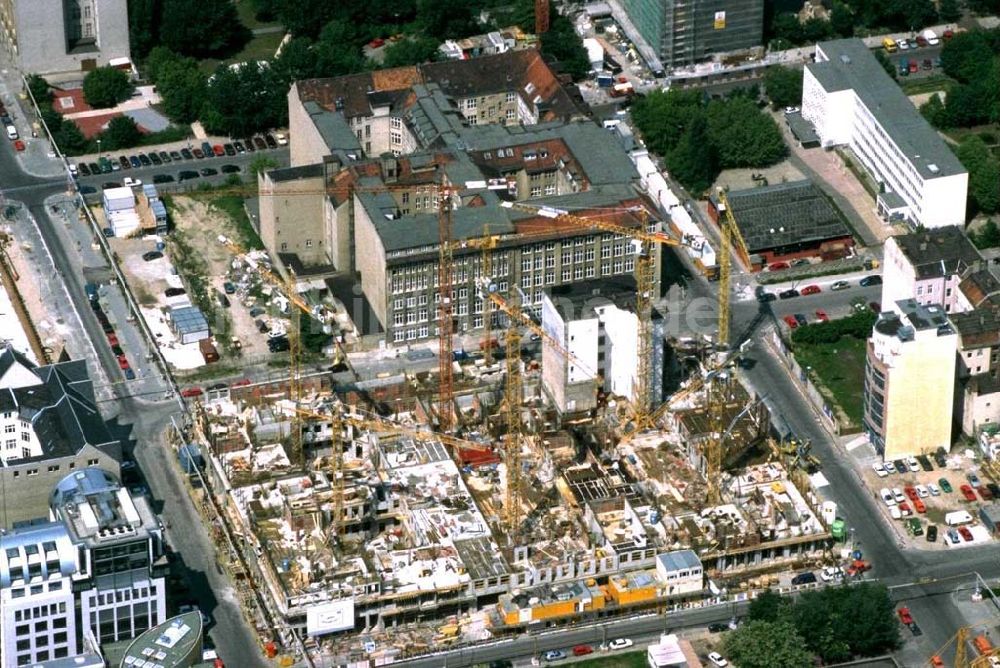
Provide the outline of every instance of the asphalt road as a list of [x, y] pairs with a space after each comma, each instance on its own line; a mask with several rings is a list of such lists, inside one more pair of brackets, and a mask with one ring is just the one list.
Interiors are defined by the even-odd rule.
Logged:
[[[153, 401], [131, 396], [127, 384], [115, 385], [118, 402], [103, 405], [102, 409], [111, 429], [127, 442], [126, 448], [137, 460], [149, 487], [154, 504], [163, 520], [174, 529], [167, 531], [170, 544], [183, 556], [184, 574], [195, 599], [215, 619], [209, 632], [227, 665], [255, 667], [266, 665], [254, 636], [243, 620], [241, 610], [235, 601], [228, 578], [219, 569], [214, 560], [215, 547], [184, 489], [176, 468], [167, 461], [169, 450], [162, 445], [161, 438], [171, 415], [181, 416], [181, 405], [174, 399]], [[83, 327], [78, 334], [87, 340], [108, 379], [121, 379], [120, 370], [99, 323], [90, 308], [83, 286], [86, 281], [80, 256], [65, 229], [66, 223], [45, 205], [46, 200], [66, 191], [66, 178], [40, 178], [24, 172], [10, 144], [4, 141], [0, 151], [0, 181], [6, 198], [23, 204], [31, 214], [36, 228], [50, 253], [58, 275], [52, 279], [62, 281]], [[135, 328], [131, 323], [117, 322], [117, 328]]]

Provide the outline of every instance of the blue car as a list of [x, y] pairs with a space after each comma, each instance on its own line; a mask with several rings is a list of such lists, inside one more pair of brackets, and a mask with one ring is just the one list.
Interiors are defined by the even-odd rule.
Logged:
[[129, 161], [133, 168], [140, 168], [141, 166], [141, 162], [138, 157], [133, 155], [134, 156], [129, 156]]

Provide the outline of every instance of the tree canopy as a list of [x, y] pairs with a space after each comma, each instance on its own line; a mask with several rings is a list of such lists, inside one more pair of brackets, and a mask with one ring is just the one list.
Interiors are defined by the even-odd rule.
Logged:
[[139, 144], [142, 135], [135, 121], [130, 117], [122, 115], [111, 119], [105, 131], [101, 134], [102, 146], [105, 150], [115, 150], [134, 147]]
[[967, 135], [954, 150], [957, 156], [969, 174], [968, 196], [973, 210], [967, 213], [973, 214], [977, 211], [988, 213], [994, 213], [1000, 210], [1000, 161], [993, 154], [982, 138], [976, 135]]
[[166, 47], [179, 54], [200, 57], [223, 57], [236, 52], [251, 38], [250, 31], [240, 22], [235, 4], [229, 0], [162, 0], [162, 8], [159, 18], [159, 41]]
[[695, 193], [700, 193], [713, 182], [721, 169], [733, 167], [764, 167], [779, 161], [788, 154], [780, 130], [771, 116], [763, 112], [749, 95], [735, 94], [728, 98], [706, 102], [698, 91], [655, 91], [639, 99], [632, 107], [632, 117], [650, 149], [664, 156], [669, 171], [680, 183]]
[[[836, 37], [851, 37], [859, 27], [871, 32], [916, 31], [939, 22], [939, 17], [933, 0], [833, 0], [829, 20], [811, 18], [801, 23], [793, 11], [776, 12], [766, 23], [766, 40], [773, 48], [787, 48], [791, 46], [808, 44]], [[956, 20], [944, 18], [945, 11], [954, 16], [954, 0], [942, 0], [942, 20]]]
[[794, 625], [787, 621], [750, 621], [732, 632], [726, 634], [723, 643], [723, 652], [733, 664], [742, 668], [771, 668], [778, 665], [784, 668], [808, 668], [814, 665], [812, 654], [805, 646]]
[[51, 102], [52, 96], [51, 90], [47, 81], [39, 75], [35, 74], [31, 74], [27, 76], [27, 86], [36, 103], [38, 104], [40, 108]]
[[83, 94], [88, 104], [95, 108], [104, 108], [113, 107], [131, 97], [133, 86], [128, 75], [121, 70], [106, 66], [92, 70], [84, 77], [83, 86]]
[[774, 109], [792, 106], [800, 106], [802, 98], [802, 83], [803, 75], [801, 70], [778, 65], [767, 68], [765, 72], [764, 83], [766, 93], [771, 102]]
[[391, 45], [385, 49], [383, 67], [393, 67], [415, 65], [433, 60], [438, 52], [439, 41], [429, 37], [415, 37], [407, 39], [403, 39]]

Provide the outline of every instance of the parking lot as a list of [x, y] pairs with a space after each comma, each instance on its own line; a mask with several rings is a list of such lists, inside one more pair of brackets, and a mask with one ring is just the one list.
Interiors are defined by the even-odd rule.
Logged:
[[1000, 492], [1000, 487], [982, 475], [974, 462], [957, 450], [953, 453], [902, 459], [882, 464], [879, 458], [872, 457], [862, 461], [864, 479], [885, 518], [894, 525], [898, 535], [915, 547], [921, 549], [945, 549], [989, 542], [991, 538], [989, 531], [981, 522], [978, 515], [980, 507], [994, 502]]

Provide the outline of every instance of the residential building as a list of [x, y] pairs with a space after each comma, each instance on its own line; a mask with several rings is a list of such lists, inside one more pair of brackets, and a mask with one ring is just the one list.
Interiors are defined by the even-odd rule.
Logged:
[[86, 637], [105, 643], [131, 639], [164, 619], [166, 603], [162, 533], [146, 497], [133, 497], [112, 475], [98, 468], [85, 468], [67, 475], [51, 492], [50, 521], [25, 523], [0, 536], [0, 617], [2, 621], [0, 652], [5, 668], [76, 656], [87, 648]]
[[944, 310], [939, 305], [922, 305], [910, 298], [884, 305], [868, 344], [865, 374], [863, 428], [879, 454], [888, 460], [936, 451], [939, 447], [950, 450], [958, 337]]
[[662, 581], [670, 587], [672, 594], [682, 594], [702, 591], [704, 587], [704, 573], [701, 561], [695, 552], [689, 549], [664, 553], [657, 556], [656, 569]]
[[905, 220], [914, 226], [929, 228], [964, 224], [968, 175], [952, 151], [929, 125], [860, 39], [844, 39], [816, 44], [815, 62], [806, 65], [803, 76], [802, 117], [813, 124], [824, 147], [847, 146], [880, 186], [876, 206], [881, 216], [888, 221]]
[[[752, 267], [757, 270], [776, 262], [812, 257], [825, 258], [843, 257], [853, 248], [854, 239], [841, 214], [826, 195], [810, 181], [804, 180], [731, 192], [726, 195], [737, 227], [746, 247]], [[708, 201], [708, 214], [717, 224], [725, 209], [715, 196]]]
[[763, 45], [764, 0], [611, 0], [613, 8], [624, 14], [641, 37], [658, 57], [664, 68], [669, 71], [690, 66], [709, 59], [716, 54], [744, 50]]
[[910, 234], [890, 237], [884, 245], [882, 304], [891, 304], [904, 299], [913, 299], [918, 303], [926, 305], [939, 305], [948, 313], [965, 310], [965, 302], [959, 287], [964, 273], [981, 262], [982, 257], [960, 227], [948, 226], [936, 229], [928, 229]]
[[[613, 276], [549, 288], [544, 291], [541, 312], [542, 327], [550, 336], [542, 342], [543, 389], [561, 413], [592, 410], [596, 405], [597, 390], [634, 400], [637, 386], [639, 320], [636, 311], [636, 282], [631, 276]], [[648, 362], [650, 395], [646, 405], [660, 405], [663, 395], [663, 347], [662, 320], [657, 313], [653, 323], [651, 358]]]
[[8, 345], [0, 351], [0, 431], [0, 527], [9, 528], [15, 524], [45, 516], [48, 512], [48, 495], [52, 488], [69, 473], [87, 467], [98, 467], [120, 476], [121, 444], [109, 432], [97, 407], [92, 382], [89, 378], [85, 361], [79, 360], [38, 366]]
[[21, 72], [45, 75], [75, 75], [78, 79], [81, 74], [105, 65], [131, 67], [130, 60], [127, 5], [126, 0], [0, 0], [0, 33], [4, 47]]

